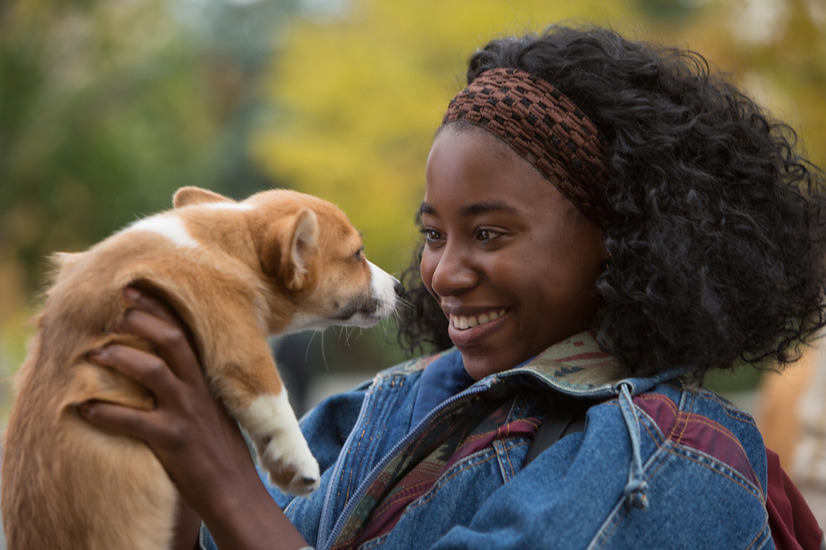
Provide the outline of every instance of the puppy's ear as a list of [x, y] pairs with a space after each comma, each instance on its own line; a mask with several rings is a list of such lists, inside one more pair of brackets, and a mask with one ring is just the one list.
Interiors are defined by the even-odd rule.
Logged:
[[303, 209], [294, 215], [283, 218], [270, 225], [264, 245], [262, 262], [266, 273], [279, 276], [288, 289], [294, 291], [300, 290], [308, 284], [311, 272], [311, 265], [315, 259], [318, 247], [318, 222], [315, 213], [308, 209]]
[[318, 224], [316, 215], [312, 210], [306, 209], [299, 212], [296, 217], [289, 245], [289, 268], [286, 273], [293, 272], [290, 280], [285, 282], [290, 290], [298, 290], [304, 287], [308, 281], [308, 276], [310, 272], [310, 265], [317, 254], [318, 240]]
[[179, 208], [190, 205], [224, 202], [236, 202], [231, 199], [217, 193], [201, 188], [191, 186], [187, 186], [177, 190], [173, 197], [173, 202], [174, 208]]

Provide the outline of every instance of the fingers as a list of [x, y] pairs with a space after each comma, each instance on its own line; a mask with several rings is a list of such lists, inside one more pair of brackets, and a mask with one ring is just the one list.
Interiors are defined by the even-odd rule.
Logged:
[[103, 366], [110, 367], [145, 386], [155, 397], [159, 401], [174, 399], [177, 394], [176, 383], [179, 381], [164, 361], [157, 355], [125, 345], [113, 344], [102, 349], [91, 352], [89, 356], [93, 361]]
[[124, 297], [131, 307], [148, 313], [163, 320], [169, 324], [183, 326], [183, 323], [177, 315], [177, 314], [161, 301], [149, 294], [143, 292], [134, 287], [127, 287], [124, 291]]
[[188, 382], [197, 382], [203, 379], [199, 359], [195, 351], [194, 344], [184, 324], [172, 310], [155, 298], [130, 287], [124, 291], [124, 296], [132, 307], [125, 315], [119, 327], [123, 330], [145, 338], [159, 355], [179, 378]]
[[89, 422], [98, 426], [145, 442], [159, 458], [169, 454], [177, 452], [187, 444], [187, 432], [183, 425], [176, 417], [172, 416], [166, 411], [157, 409], [150, 411], [145, 411], [109, 402], [93, 400], [81, 403], [77, 407], [77, 411]]
[[78, 405], [77, 410], [89, 422], [103, 428], [108, 429], [144, 441], [151, 440], [158, 435], [156, 425], [153, 421], [151, 412], [141, 411], [112, 403], [97, 401], [88, 401]]

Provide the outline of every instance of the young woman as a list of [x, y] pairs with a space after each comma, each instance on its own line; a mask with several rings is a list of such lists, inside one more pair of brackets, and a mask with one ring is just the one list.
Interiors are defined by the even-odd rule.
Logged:
[[209, 395], [184, 330], [169, 311], [149, 296], [136, 295], [123, 326], [154, 343], [158, 357], [127, 348], [110, 347], [98, 360], [142, 382], [157, 398], [157, 408], [147, 413], [94, 402], [82, 407], [89, 421], [143, 439], [156, 453], [186, 501], [179, 523], [180, 547], [192, 548], [202, 519], [201, 544], [207, 548], [443, 548], [770, 548], [774, 545], [767, 507], [767, 453], [752, 418], [698, 384], [708, 371], [743, 364], [792, 363], [798, 350], [824, 323], [823, 173], [794, 150], [794, 131], [775, 121], [694, 53], [629, 41], [608, 29], [553, 27], [541, 35], [493, 41], [470, 58], [467, 87], [452, 100], [429, 155], [420, 214], [423, 243], [408, 279], [411, 308], [403, 311], [402, 340], [411, 350], [430, 343], [442, 352], [386, 370], [358, 389], [327, 400], [304, 418], [303, 429], [323, 471], [320, 489], [308, 498], [293, 499], [259, 482], [239, 431]]

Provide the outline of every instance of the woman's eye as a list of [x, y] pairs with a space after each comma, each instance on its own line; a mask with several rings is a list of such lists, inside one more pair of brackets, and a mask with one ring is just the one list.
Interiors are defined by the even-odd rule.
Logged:
[[479, 228], [476, 233], [476, 239], [480, 241], [489, 241], [497, 238], [503, 234], [498, 231], [492, 229], [486, 228]]
[[425, 227], [419, 231], [424, 235], [426, 242], [432, 242], [440, 240], [442, 236], [440, 232], [434, 229]]

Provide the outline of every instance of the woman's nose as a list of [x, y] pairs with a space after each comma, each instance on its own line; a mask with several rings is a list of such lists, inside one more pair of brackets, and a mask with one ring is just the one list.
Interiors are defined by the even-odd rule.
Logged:
[[472, 260], [466, 252], [455, 246], [446, 245], [441, 254], [433, 271], [431, 285], [434, 292], [441, 296], [448, 296], [475, 286], [478, 281], [478, 275], [473, 266]]

